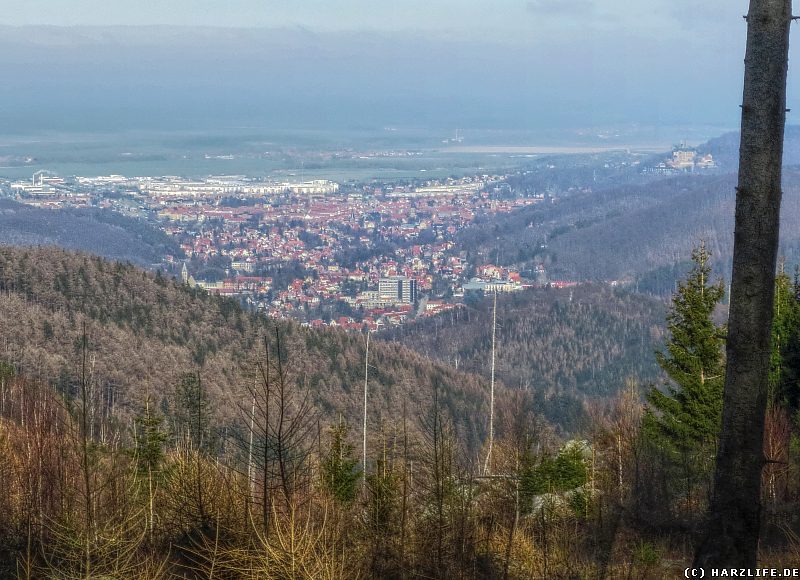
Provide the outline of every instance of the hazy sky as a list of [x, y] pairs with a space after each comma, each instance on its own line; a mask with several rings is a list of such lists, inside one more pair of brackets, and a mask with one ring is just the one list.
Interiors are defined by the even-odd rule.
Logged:
[[742, 33], [741, 16], [747, 9], [747, 0], [633, 0], [406, 0], [400, 1], [372, 0], [81, 0], [28, 0], [15, 2], [0, 14], [0, 22], [11, 25], [154, 25], [222, 26], [239, 27], [276, 27], [297, 26], [320, 30], [352, 30], [367, 29], [387, 31], [421, 30], [478, 33], [482, 32], [505, 33], [517, 38], [572, 34], [578, 40], [580, 31], [621, 31], [694, 41], [693, 35], [714, 36]]
[[[155, 123], [157, 119], [246, 119], [347, 125], [405, 123], [493, 127], [580, 126], [635, 123], [685, 125], [710, 124], [732, 127], [738, 123], [747, 0], [406, 0], [402, 2], [377, 0], [18, 0], [0, 13], [0, 73], [9, 90], [0, 94], [0, 120], [45, 124], [55, 115], [60, 122], [89, 122], [100, 118]], [[795, 94], [791, 68], [789, 105], [800, 112]], [[793, 42], [791, 63], [798, 61], [798, 42]]]

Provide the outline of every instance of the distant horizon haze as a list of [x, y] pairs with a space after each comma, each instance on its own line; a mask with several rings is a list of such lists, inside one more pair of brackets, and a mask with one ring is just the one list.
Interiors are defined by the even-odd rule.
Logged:
[[[566, 13], [552, 26], [563, 34], [523, 36], [515, 25], [505, 37], [496, 33], [479, 34], [472, 29], [459, 30], [313, 30], [302, 27], [259, 28], [192, 26], [0, 26], [0, 75], [7, 89], [0, 94], [0, 134], [23, 134], [40, 131], [210, 130], [235, 127], [301, 130], [374, 130], [395, 126], [451, 131], [455, 129], [545, 131], [603, 127], [736, 127], [738, 123], [745, 27], [737, 21], [732, 34], [721, 35], [717, 24], [708, 32], [686, 30], [683, 38], [673, 26], [661, 37], [645, 34], [645, 29], [618, 30], [601, 19], [591, 28], [566, 25]], [[525, 12], [544, 10], [542, 1]], [[790, 91], [789, 106], [796, 105]]]

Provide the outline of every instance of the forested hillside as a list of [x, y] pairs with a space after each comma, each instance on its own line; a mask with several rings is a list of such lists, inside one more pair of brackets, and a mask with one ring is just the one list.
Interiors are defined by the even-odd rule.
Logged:
[[88, 251], [104, 257], [128, 261], [146, 266], [162, 262], [164, 254], [182, 257], [183, 253], [178, 244], [163, 232], [141, 220], [130, 218], [108, 210], [92, 209], [40, 209], [18, 203], [8, 199], [0, 199], [0, 244], [19, 246], [35, 246], [50, 245], [77, 250]]
[[[719, 165], [727, 171], [735, 171], [738, 166], [739, 158], [740, 132], [733, 131], [712, 139], [697, 148], [700, 153], [711, 153]], [[800, 165], [800, 125], [786, 125], [784, 135], [783, 165], [787, 167]]]
[[[360, 432], [365, 337], [276, 323], [159, 275], [98, 258], [58, 250], [2, 248], [0, 254], [0, 473], [6, 486], [0, 498], [0, 577], [40, 577], [337, 579], [342, 578], [655, 578], [680, 576], [690, 560], [691, 537], [698, 532], [709, 497], [715, 426], [721, 404], [720, 382], [704, 374], [723, 362], [724, 331], [713, 315], [724, 289], [710, 279], [706, 253], [695, 254], [690, 278], [681, 284], [667, 315], [670, 333], [662, 337], [662, 303], [603, 285], [526, 292], [499, 299], [499, 373], [513, 388], [497, 385], [493, 437], [487, 431], [487, 382], [491, 301], [409, 327], [394, 342], [370, 341], [370, 430], [365, 464], [361, 462]], [[763, 565], [797, 566], [795, 514], [800, 496], [796, 436], [800, 287], [779, 276], [772, 393], [765, 452]], [[539, 413], [566, 408], [580, 411], [581, 437], [559, 436]], [[648, 376], [655, 377], [651, 351], [663, 338], [668, 346], [656, 360], [672, 381], [649, 388], [647, 406], [640, 399]], [[429, 359], [431, 355], [483, 373], [484, 378]]]
[[[655, 382], [660, 376], [654, 353], [663, 346], [665, 306], [663, 302], [652, 298], [599, 285], [581, 285], [575, 288], [557, 289], [539, 288], [499, 297], [497, 303], [496, 376], [508, 386], [532, 391], [536, 404], [551, 421], [571, 430], [580, 426], [584, 398], [608, 398], [614, 396], [630, 378], [642, 383]], [[458, 364], [458, 368], [489, 376], [490, 368], [493, 300], [488, 296], [481, 301], [457, 311], [403, 326], [384, 335], [422, 353], [453, 364]]]
[[[274, 351], [277, 339], [282, 342], [283, 362], [302, 396], [307, 392], [324, 425], [340, 416], [359, 425], [363, 399], [365, 337], [336, 331], [316, 331], [287, 323], [275, 324], [264, 317], [243, 311], [235, 302], [184, 287], [172, 279], [94, 257], [49, 248], [35, 249], [1, 248], [0, 253], [0, 360], [15, 366], [24, 375], [54, 383], [61, 392], [76, 393], [83, 359], [82, 328], [85, 323], [88, 348], [88, 367], [98, 420], [105, 416], [128, 417], [140, 410], [148, 394], [163, 410], [174, 410], [177, 385], [188, 375], [198, 373], [209, 396], [215, 426], [241, 431], [248, 399], [248, 386], [253, 384], [256, 364], [264, 359], [264, 337]], [[469, 449], [476, 449], [483, 440], [486, 427], [486, 383], [473, 375], [456, 371], [397, 344], [370, 344], [370, 416], [377, 429], [382, 418], [388, 427], [397, 424], [404, 404], [413, 427], [430, 403], [435, 385], [439, 389], [441, 401]]]
[[[501, 264], [518, 266], [523, 270], [531, 270], [538, 263], [544, 263], [550, 279], [587, 280], [621, 280], [640, 285], [640, 289], [670, 295], [676, 281], [686, 270], [675, 265], [686, 261], [693, 247], [703, 238], [711, 252], [715, 269], [726, 278], [732, 252], [734, 192], [735, 179], [733, 175], [708, 176], [686, 175], [643, 184], [617, 186], [601, 190], [574, 194], [547, 204], [536, 205], [467, 230], [460, 237], [460, 246], [473, 256], [483, 253]], [[800, 172], [786, 171], [784, 179], [781, 252], [789, 262], [798, 262], [800, 250]]]

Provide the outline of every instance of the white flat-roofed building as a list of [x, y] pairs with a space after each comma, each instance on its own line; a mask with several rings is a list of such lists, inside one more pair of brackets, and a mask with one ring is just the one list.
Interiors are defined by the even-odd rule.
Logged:
[[381, 278], [379, 281], [378, 292], [380, 299], [387, 301], [393, 301], [399, 304], [413, 304], [417, 298], [417, 284], [416, 280], [402, 276], [393, 276], [386, 278]]

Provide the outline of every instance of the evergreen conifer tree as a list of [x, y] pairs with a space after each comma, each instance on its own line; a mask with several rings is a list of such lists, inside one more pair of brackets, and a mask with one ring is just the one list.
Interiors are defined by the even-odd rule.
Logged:
[[776, 276], [770, 364], [769, 385], [770, 402], [774, 405], [785, 407], [791, 412], [796, 412], [800, 403], [800, 346], [800, 302], [798, 298], [800, 290], [800, 280], [791, 281], [789, 275], [782, 270]]
[[667, 320], [670, 337], [665, 352], [656, 353], [657, 362], [671, 380], [665, 392], [654, 387], [647, 396], [650, 407], [644, 417], [646, 431], [657, 441], [672, 450], [684, 454], [715, 449], [720, 426], [724, 377], [724, 332], [712, 319], [713, 312], [725, 293], [721, 280], [711, 284], [710, 254], [702, 243], [692, 254], [694, 265], [686, 280], [679, 283]]
[[164, 445], [167, 440], [167, 434], [163, 427], [164, 418], [151, 410], [149, 396], [144, 411], [134, 418], [134, 434], [135, 444], [134, 453], [138, 471], [145, 475], [158, 472], [165, 458]]
[[348, 505], [352, 503], [356, 496], [358, 482], [361, 477], [361, 472], [358, 468], [359, 459], [353, 456], [354, 446], [347, 442], [348, 426], [341, 420], [331, 431], [331, 442], [329, 452], [322, 462], [321, 468], [322, 474], [322, 482], [325, 489], [341, 504]]
[[174, 396], [174, 430], [177, 441], [191, 445], [192, 449], [210, 454], [213, 450], [210, 426], [211, 418], [210, 400], [203, 384], [199, 373], [186, 372], [181, 375], [175, 387]]

